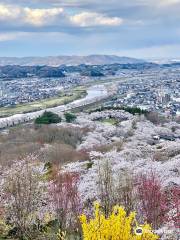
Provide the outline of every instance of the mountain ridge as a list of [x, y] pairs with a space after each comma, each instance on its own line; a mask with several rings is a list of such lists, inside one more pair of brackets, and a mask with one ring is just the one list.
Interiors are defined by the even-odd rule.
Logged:
[[8, 65], [17, 65], [26, 66], [45, 65], [50, 66], [71, 65], [78, 65], [82, 64], [93, 65], [114, 64], [114, 63], [125, 64], [143, 63], [146, 62], [145, 60], [133, 58], [122, 56], [122, 57], [114, 55], [97, 55], [77, 56], [73, 55], [71, 56], [67, 56], [63, 55], [65, 56], [57, 56], [37, 57], [0, 57], [0, 64], [1, 66]]

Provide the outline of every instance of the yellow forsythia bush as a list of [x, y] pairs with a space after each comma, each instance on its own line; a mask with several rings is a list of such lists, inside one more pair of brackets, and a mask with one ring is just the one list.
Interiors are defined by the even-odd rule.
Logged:
[[127, 216], [126, 212], [123, 207], [115, 206], [112, 213], [109, 217], [106, 218], [102, 212], [100, 210], [100, 205], [97, 203], [95, 203], [95, 214], [94, 219], [90, 219], [88, 222], [86, 215], [81, 215], [80, 218], [82, 226], [83, 236], [83, 240], [156, 240], [160, 238], [156, 235], [157, 234], [152, 233], [151, 228], [148, 224], [146, 224], [139, 226], [139, 230], [143, 233], [138, 234], [138, 225], [135, 218], [135, 212], [131, 212], [129, 216]]

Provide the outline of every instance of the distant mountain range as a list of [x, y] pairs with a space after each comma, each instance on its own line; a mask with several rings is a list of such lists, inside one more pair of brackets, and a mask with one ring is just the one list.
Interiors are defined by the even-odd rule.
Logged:
[[180, 58], [150, 58], [152, 59], [147, 59], [147, 61], [158, 64], [162, 64], [160, 65], [165, 64], [179, 64], [180, 62]]
[[12, 57], [0, 57], [0, 65], [2, 66], [7, 65], [11, 65], [32, 66], [41, 65], [51, 66], [55, 66], [66, 65], [70, 66], [83, 64], [90, 65], [95, 65], [112, 64], [116, 63], [121, 64], [134, 64], [143, 63], [146, 61], [140, 59], [125, 57], [121, 57], [113, 55], [90, 55], [86, 56], [58, 56], [38, 57], [24, 57], [20, 58]]

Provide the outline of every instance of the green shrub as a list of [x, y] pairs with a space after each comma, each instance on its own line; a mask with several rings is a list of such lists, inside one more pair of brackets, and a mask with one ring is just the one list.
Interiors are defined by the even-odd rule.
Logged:
[[93, 164], [92, 160], [91, 162], [90, 160], [87, 164], [87, 170], [91, 168], [92, 168]]
[[67, 112], [63, 115], [65, 116], [66, 122], [71, 123], [72, 122], [76, 119], [76, 115], [75, 115], [71, 113]]
[[40, 117], [36, 118], [35, 123], [36, 124], [48, 124], [57, 123], [61, 122], [61, 117], [60, 117], [56, 114], [52, 112], [47, 112], [45, 111]]

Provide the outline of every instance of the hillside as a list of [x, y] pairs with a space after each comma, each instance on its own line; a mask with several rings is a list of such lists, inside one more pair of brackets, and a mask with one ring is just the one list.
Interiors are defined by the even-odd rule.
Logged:
[[[166, 119], [154, 124], [154, 118], [147, 115], [133, 115], [123, 110], [105, 110], [101, 112], [78, 113], [72, 123], [67, 123], [63, 114], [62, 122], [57, 124], [40, 126], [32, 124], [24, 125], [0, 133], [0, 184], [1, 188], [0, 203], [0, 215], [2, 220], [0, 236], [9, 237], [8, 239], [21, 239], [22, 235], [28, 234], [29, 239], [51, 239], [55, 240], [64, 239], [71, 240], [92, 238], [79, 238], [81, 231], [79, 216], [83, 213], [81, 220], [85, 223], [85, 214], [88, 218], [93, 218], [93, 202], [98, 201], [101, 206], [101, 211], [108, 217], [115, 205], [123, 206], [124, 210], [118, 208], [122, 213], [136, 211], [136, 220], [142, 224], [147, 221], [154, 229], [153, 233], [149, 230], [142, 239], [153, 240], [157, 239], [166, 240], [178, 240], [178, 234], [179, 199], [180, 189], [179, 174], [180, 164], [180, 129], [179, 120], [173, 121]], [[68, 235], [64, 238], [58, 237], [60, 229]], [[133, 239], [140, 239], [131, 232]], [[147, 225], [144, 229], [151, 229]], [[90, 229], [88, 233], [94, 235]], [[20, 225], [23, 220], [24, 225]], [[157, 235], [153, 236], [154, 231]], [[134, 218], [132, 214], [130, 219]]]

